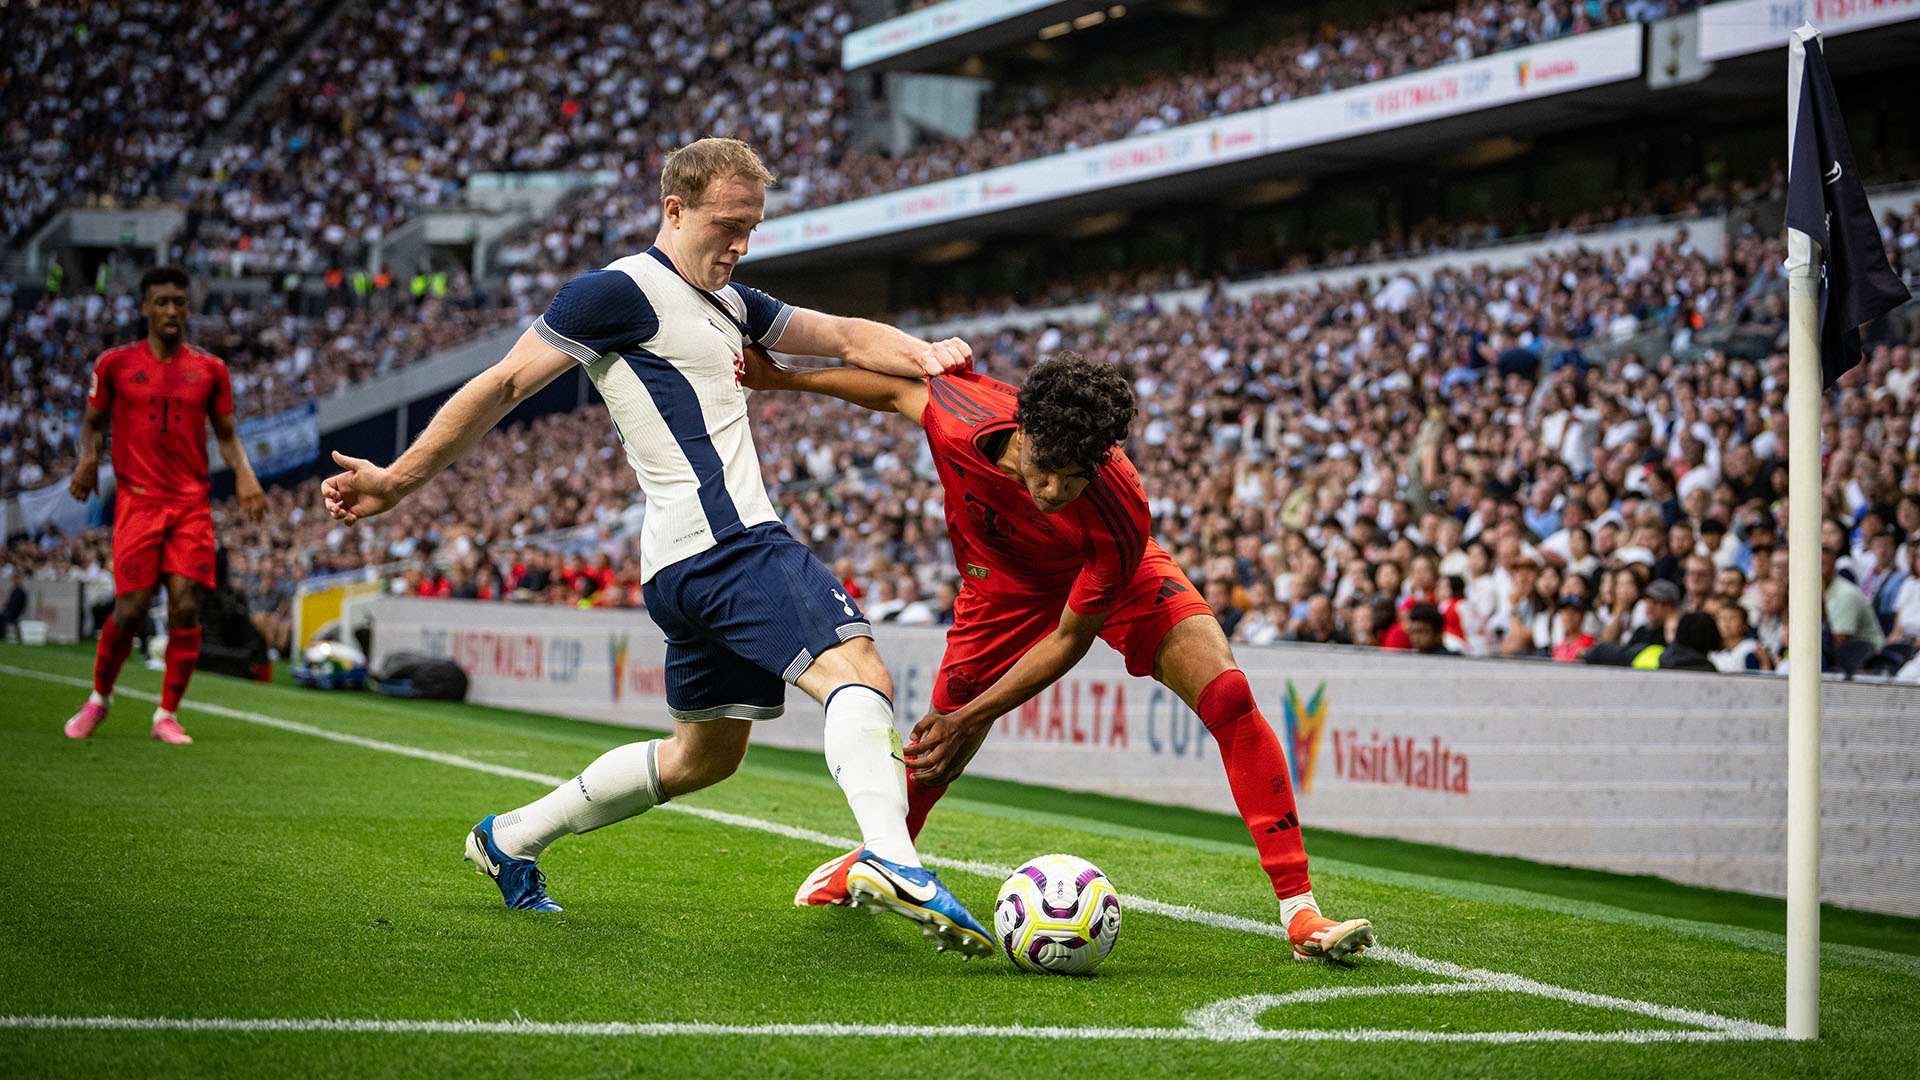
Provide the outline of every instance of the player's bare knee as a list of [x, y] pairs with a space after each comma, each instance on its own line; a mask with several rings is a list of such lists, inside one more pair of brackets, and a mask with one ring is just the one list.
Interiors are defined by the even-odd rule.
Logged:
[[872, 687], [890, 699], [893, 695], [893, 686], [890, 674], [872, 638], [858, 637], [844, 643], [835, 651], [844, 651], [848, 662], [852, 668], [852, 681]]
[[151, 604], [152, 589], [134, 590], [118, 595], [115, 600], [112, 617], [117, 625], [130, 628], [136, 620], [141, 619]]
[[737, 771], [741, 758], [725, 751], [717, 752], [710, 750], [693, 756], [684, 763], [679, 784], [667, 785], [674, 794], [682, 794], [712, 786], [728, 778]]
[[752, 721], [729, 718], [723, 718], [702, 723], [677, 722], [675, 735], [662, 744], [659, 759], [662, 786], [669, 796], [679, 796], [714, 785], [734, 774], [743, 760], [749, 741]]
[[830, 648], [817, 657], [796, 683], [802, 690], [823, 703], [834, 689], [850, 684], [859, 684], [871, 687], [889, 699], [893, 698], [893, 684], [884, 662], [870, 637], [855, 637]]
[[1166, 635], [1155, 658], [1155, 677], [1174, 691], [1191, 707], [1196, 707], [1200, 694], [1225, 672], [1238, 669], [1229, 644], [1216, 619], [1210, 615], [1197, 615], [1178, 622]]

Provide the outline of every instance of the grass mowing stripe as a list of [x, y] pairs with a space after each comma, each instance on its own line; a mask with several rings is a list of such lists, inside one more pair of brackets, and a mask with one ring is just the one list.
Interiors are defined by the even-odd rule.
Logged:
[[0, 1029], [166, 1032], [498, 1035], [585, 1037], [652, 1037], [685, 1036], [876, 1038], [1014, 1038], [1053, 1041], [1200, 1041], [1222, 1043], [1266, 1041], [1364, 1043], [1394, 1042], [1491, 1044], [1500, 1045], [1553, 1042], [1640, 1044], [1720, 1042], [1749, 1038], [1730, 1031], [1625, 1030], [1596, 1032], [1555, 1030], [1475, 1032], [1374, 1029], [1268, 1029], [1255, 1026], [1226, 1028], [1070, 1027], [1012, 1025], [784, 1024], [733, 1025], [706, 1023], [556, 1022], [526, 1021], [232, 1018], [183, 1018], [0, 1016]]
[[[1308, 838], [1315, 865], [1356, 864], [1379, 870], [1427, 874], [1438, 880], [1502, 886], [1661, 917], [1673, 917], [1776, 934], [1786, 925], [1783, 899], [1684, 885], [1646, 874], [1625, 874], [1535, 862], [1515, 857], [1466, 852], [1433, 845], [1316, 828]], [[1091, 810], [1100, 821], [1145, 828], [1155, 833], [1199, 838], [1232, 844], [1245, 842], [1244, 824], [1233, 815], [985, 777], [963, 776], [949, 789], [948, 798], [994, 803], [1034, 812], [1058, 812], [1085, 819]], [[1822, 941], [1920, 958], [1920, 920], [1825, 905], [1821, 906]]]
[[[1697, 937], [1785, 955], [1785, 934], [1741, 926], [1659, 915], [1545, 892], [1410, 871], [1383, 869], [1341, 859], [1314, 857], [1313, 870], [1378, 884], [1454, 896], [1486, 903], [1515, 905], [1552, 913]], [[1210, 853], [1252, 857], [1258, 852], [1251, 843], [1226, 841], [1105, 822], [1079, 815], [1029, 810], [998, 802], [948, 796], [941, 805], [971, 813], [1032, 825], [1064, 827], [1118, 838], [1146, 840]], [[1822, 943], [1822, 960], [1920, 979], [1920, 956], [1828, 941]], [[760, 774], [788, 776], [783, 770], [764, 769]]]
[[[1318, 829], [1312, 843], [1316, 870], [1374, 884], [1425, 891], [1732, 944], [1778, 955], [1784, 954], [1784, 907], [1780, 899], [1680, 885], [1647, 875], [1620, 875]], [[1135, 837], [1238, 857], [1250, 851], [1242, 822], [1230, 815], [970, 776], [957, 781], [943, 805], [969, 812], [1126, 838]], [[1822, 961], [1920, 979], [1920, 921], [1823, 905], [1821, 916]], [[522, 744], [570, 745], [597, 752], [608, 746], [605, 724], [483, 706], [407, 701], [407, 716], [468, 731], [511, 735]], [[816, 753], [756, 745], [739, 773], [828, 788]], [[91, 670], [92, 649], [78, 646], [34, 649], [32, 660], [57, 662], [84, 676]], [[339, 695], [334, 704], [359, 718], [392, 714], [398, 704], [372, 695]], [[247, 688], [291, 707], [300, 690], [277, 684]], [[28, 650], [0, 645], [0, 654], [27, 658]], [[634, 727], [629, 738], [654, 737], [665, 733]], [[503, 754], [475, 754], [496, 761]]]
[[[1402, 871], [1379, 870], [1338, 860], [1322, 860], [1316, 864], [1321, 870], [1385, 884], [1450, 894], [1492, 903], [1512, 903], [1557, 913], [1709, 938], [1784, 955], [1785, 935], [1739, 927], [1659, 916], [1541, 893]], [[483, 762], [470, 758], [340, 732], [210, 703], [190, 702], [190, 708], [307, 735], [502, 776], [557, 786], [566, 778]], [[954, 807], [1016, 820], [1053, 823], [1120, 836], [1146, 838], [1207, 850], [1240, 853], [1236, 845], [1103, 823], [1078, 816], [1026, 812], [997, 803], [955, 799]], [[853, 839], [711, 809], [668, 803], [660, 809], [693, 814], [714, 821], [847, 850], [859, 844]], [[1834, 943], [1822, 943], [1822, 958], [1920, 979], [1920, 957]], [[1008, 876], [1013, 869], [971, 860], [929, 857], [927, 863], [991, 878]], [[0, 672], [90, 688], [89, 680], [0, 664]], [[1171, 917], [1193, 921], [1183, 908], [1125, 895], [1122, 901]], [[1251, 931], [1285, 939], [1277, 925], [1245, 921], [1265, 929]], [[118, 692], [137, 699], [158, 701], [154, 695], [131, 689]], [[767, 773], [785, 776], [785, 770], [769, 769]], [[1376, 956], [1388, 957], [1376, 947]]]
[[[1368, 955], [1384, 961], [1429, 974], [1486, 985], [1491, 989], [1539, 996], [1595, 1008], [1614, 1009], [1704, 1028], [1729, 1037], [1759, 1039], [1782, 1038], [1784, 1029], [1756, 1022], [1723, 1017], [1717, 1014], [1556, 986], [1516, 975], [1432, 960], [1390, 946], [1375, 946]], [[301, 734], [491, 774], [557, 786], [564, 778], [483, 762], [461, 756], [357, 736], [250, 711], [197, 701], [193, 707], [205, 712]], [[1286, 928], [1276, 924], [1123, 894], [1122, 902], [1134, 909], [1178, 920], [1287, 940]], [[816, 843], [844, 850], [857, 844], [851, 839], [727, 812], [669, 803], [664, 807], [722, 823]], [[1013, 869], [971, 860], [942, 858], [926, 860], [933, 865], [995, 878], [1007, 876]], [[61, 684], [90, 687], [88, 680], [0, 664], [0, 672]], [[125, 695], [144, 700], [157, 700], [154, 695], [127, 689]]]

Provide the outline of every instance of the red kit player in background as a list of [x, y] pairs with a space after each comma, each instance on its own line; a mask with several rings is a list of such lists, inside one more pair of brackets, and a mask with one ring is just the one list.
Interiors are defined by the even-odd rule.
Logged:
[[168, 743], [191, 743], [174, 715], [199, 656], [200, 638], [196, 585], [213, 588], [215, 553], [205, 429], [211, 423], [224, 461], [235, 473], [241, 509], [255, 521], [264, 516], [267, 501], [235, 430], [229, 373], [221, 360], [184, 342], [191, 280], [181, 268], [155, 267], [140, 280], [141, 311], [149, 328], [146, 339], [106, 351], [96, 361], [80, 437], [80, 457], [68, 490], [82, 501], [97, 492], [100, 448], [110, 426], [112, 433], [111, 459], [117, 487], [112, 556], [116, 596], [113, 612], [100, 630], [92, 695], [64, 729], [69, 738], [88, 738], [108, 714], [114, 685], [163, 574], [168, 604], [165, 668], [160, 704], [153, 717], [152, 737]]
[[[923, 427], [942, 483], [949, 535], [962, 582], [932, 698], [933, 711], [917, 724], [904, 754], [909, 767], [909, 830], [916, 836], [934, 804], [969, 761], [996, 721], [1070, 670], [1099, 638], [1123, 655], [1130, 675], [1154, 677], [1195, 710], [1219, 746], [1231, 791], [1281, 903], [1282, 921], [1299, 960], [1338, 959], [1358, 953], [1375, 942], [1369, 921], [1326, 919], [1312, 894], [1287, 762], [1213, 613], [1180, 568], [1152, 537], [1145, 498], [1135, 469], [1121, 449], [1136, 411], [1132, 388], [1116, 368], [1064, 351], [1035, 367], [1021, 390], [971, 371], [915, 381], [846, 368], [786, 372], [760, 356], [747, 369], [750, 388], [811, 390], [880, 411], [897, 411]], [[844, 903], [848, 855], [822, 865], [799, 889], [796, 905]]]

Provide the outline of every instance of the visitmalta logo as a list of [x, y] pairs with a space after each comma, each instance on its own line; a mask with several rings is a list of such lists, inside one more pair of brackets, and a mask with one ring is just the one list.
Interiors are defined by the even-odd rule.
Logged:
[[609, 635], [608, 642], [613, 701], [618, 704], [622, 698], [629, 644], [629, 635], [625, 633], [614, 633]]
[[1325, 725], [1327, 705], [1324, 682], [1320, 683], [1309, 700], [1303, 704], [1294, 684], [1289, 679], [1283, 704], [1289, 745], [1288, 757], [1295, 789], [1300, 792], [1310, 794], [1323, 729]]
[[[1469, 758], [1436, 736], [1410, 736], [1373, 732], [1363, 739], [1357, 729], [1331, 731], [1334, 779], [1341, 781], [1385, 785], [1461, 795], [1469, 793]], [[1327, 718], [1326, 686], [1323, 681], [1304, 703], [1293, 683], [1288, 680], [1283, 701], [1291, 774], [1297, 792], [1310, 795]]]

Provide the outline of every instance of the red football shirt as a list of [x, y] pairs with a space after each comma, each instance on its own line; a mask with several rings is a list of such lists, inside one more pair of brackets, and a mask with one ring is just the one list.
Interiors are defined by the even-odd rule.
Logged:
[[159, 360], [144, 340], [105, 351], [94, 365], [88, 404], [107, 412], [110, 419], [111, 461], [118, 487], [140, 497], [175, 504], [207, 503], [210, 489], [207, 450], [208, 415], [230, 415], [233, 409], [230, 379], [225, 365], [215, 356], [183, 343], [170, 361]]
[[1118, 448], [1077, 499], [1056, 515], [1043, 513], [1033, 503], [1025, 484], [1002, 473], [981, 447], [985, 439], [1014, 427], [1016, 389], [973, 371], [928, 378], [929, 402], [921, 418], [944, 489], [948, 529], [963, 587], [959, 602], [1057, 606], [1063, 599], [1082, 615], [1106, 611], [1129, 584], [1150, 540], [1149, 515], [1137, 472]]

